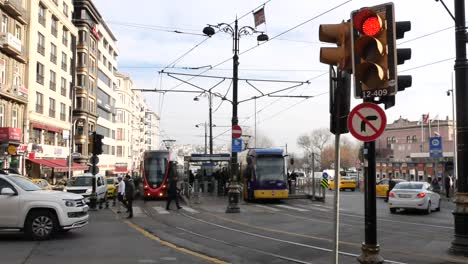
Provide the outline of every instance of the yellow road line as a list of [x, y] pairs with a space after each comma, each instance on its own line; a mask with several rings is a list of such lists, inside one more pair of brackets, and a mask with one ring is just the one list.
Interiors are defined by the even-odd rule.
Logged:
[[227, 264], [230, 262], [227, 262], [205, 255], [199, 253], [185, 248], [180, 247], [174, 244], [167, 241], [165, 241], [156, 236], [152, 234], [135, 224], [129, 221], [124, 221], [125, 223], [146, 237], [150, 239], [158, 242], [163, 245], [174, 249], [191, 255], [205, 260], [213, 263], [220, 264]]

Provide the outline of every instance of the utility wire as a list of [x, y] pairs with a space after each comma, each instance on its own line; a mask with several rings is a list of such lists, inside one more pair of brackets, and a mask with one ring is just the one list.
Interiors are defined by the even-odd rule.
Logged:
[[407, 40], [402, 42], [399, 42], [398, 45], [400, 45], [413, 41], [426, 37], [442, 32], [449, 29], [454, 28], [454, 26], [452, 26], [442, 29], [429, 33], [416, 37], [412, 39]]
[[450, 58], [449, 58], [433, 62], [422, 65], [407, 69], [401, 71], [399, 72], [404, 72], [413, 70], [429, 66], [440, 63], [451, 60], [453, 60], [456, 58], [454, 57]]

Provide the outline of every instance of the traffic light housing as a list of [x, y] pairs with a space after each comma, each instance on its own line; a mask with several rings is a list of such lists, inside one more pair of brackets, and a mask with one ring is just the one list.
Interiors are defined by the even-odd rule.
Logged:
[[101, 155], [103, 152], [103, 144], [102, 139], [103, 141], [104, 136], [96, 133], [97, 132], [92, 132], [88, 139], [89, 145], [89, 150], [88, 152], [93, 154], [94, 155]]
[[347, 123], [348, 116], [350, 111], [350, 101], [351, 79], [351, 74], [346, 71], [343, 71], [338, 69], [336, 74], [332, 66], [330, 66], [330, 101], [329, 105], [330, 119], [330, 132], [334, 134], [341, 134], [348, 133], [349, 129]]
[[351, 71], [351, 50], [350, 33], [351, 27], [350, 22], [343, 22], [339, 24], [321, 24], [319, 28], [319, 40], [323, 42], [331, 43], [335, 43], [338, 47], [324, 47], [320, 48], [320, 62], [331, 65], [336, 65], [339, 69]]
[[355, 97], [366, 99], [377, 97], [382, 98], [382, 97], [395, 95], [397, 91], [397, 57], [395, 31], [394, 9], [393, 2], [381, 5], [362, 8], [351, 13], [351, 17], [352, 31], [351, 35], [352, 55], [352, 66], [355, 79]]

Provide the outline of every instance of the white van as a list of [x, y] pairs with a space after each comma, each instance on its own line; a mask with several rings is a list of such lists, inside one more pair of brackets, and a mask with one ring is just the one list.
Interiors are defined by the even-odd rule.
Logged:
[[65, 192], [80, 194], [85, 198], [85, 202], [89, 204], [93, 186], [92, 185], [93, 177], [97, 177], [96, 178], [95, 185], [97, 197], [97, 200], [101, 207], [103, 202], [107, 202], [107, 184], [106, 179], [103, 175], [99, 174], [94, 176], [90, 173], [83, 173], [85, 174], [80, 174], [73, 177], [67, 182], [67, 186], [64, 189]]

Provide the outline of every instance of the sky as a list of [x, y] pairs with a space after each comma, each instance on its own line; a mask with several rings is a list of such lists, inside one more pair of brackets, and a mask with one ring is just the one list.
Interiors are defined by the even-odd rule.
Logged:
[[[302, 153], [296, 142], [298, 137], [315, 129], [329, 127], [329, 93], [328, 66], [319, 62], [320, 47], [331, 47], [326, 43], [321, 43], [318, 38], [319, 24], [335, 24], [349, 19], [352, 11], [367, 6], [379, 5], [386, 2], [366, 0], [335, 0], [321, 1], [299, 0], [239, 0], [235, 1], [219, 0], [175, 0], [171, 1], [155, 0], [121, 1], [94, 0], [96, 7], [118, 40], [118, 70], [130, 74], [137, 88], [145, 89], [198, 91], [195, 87], [170, 77], [159, 71], [232, 78], [233, 37], [225, 32], [218, 32], [210, 38], [202, 35], [202, 30], [207, 24], [232, 23], [238, 17], [239, 27], [248, 26], [254, 27], [253, 11], [264, 5], [266, 24], [258, 25], [257, 30], [266, 32], [271, 40], [258, 45], [255, 34], [240, 37], [239, 78], [252, 79], [310, 82], [276, 94], [287, 96], [314, 96], [308, 99], [285, 97], [265, 97], [240, 103], [238, 107], [239, 123], [245, 132], [254, 134], [255, 126], [258, 133], [271, 139], [275, 147], [288, 147], [289, 152]], [[398, 66], [398, 73], [413, 76], [413, 86], [397, 94], [395, 107], [385, 110], [389, 124], [401, 117], [414, 121], [420, 119], [423, 114], [429, 114], [431, 118], [452, 119], [452, 98], [445, 93], [451, 88], [455, 53], [454, 21], [442, 4], [432, 0], [394, 0], [396, 21], [411, 21], [412, 30], [405, 34], [405, 38], [397, 41], [398, 48], [412, 48], [412, 59]], [[194, 101], [195, 93], [169, 92], [165, 93], [145, 92], [146, 101], [160, 117], [161, 139], [175, 139], [177, 144], [204, 144], [204, 128], [194, 126], [208, 121], [209, 99], [202, 95], [198, 101]], [[213, 131], [214, 145], [230, 144], [230, 128], [232, 113], [232, 104], [215, 96], [212, 101], [213, 111]], [[240, 101], [259, 95], [258, 89], [264, 94], [296, 85], [295, 83], [248, 81], [239, 81], [238, 96]], [[213, 92], [232, 100], [232, 83], [230, 79], [221, 79], [172, 75], [194, 85]], [[362, 99], [355, 99], [352, 90], [351, 108], [361, 103]], [[453, 1], [444, 1], [453, 14]]]

